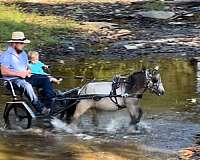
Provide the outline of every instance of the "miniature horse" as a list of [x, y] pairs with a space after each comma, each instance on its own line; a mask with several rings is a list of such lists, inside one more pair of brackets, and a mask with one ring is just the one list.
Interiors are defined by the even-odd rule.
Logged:
[[113, 82], [93, 82], [89, 83], [82, 87], [79, 91], [79, 96], [94, 95], [102, 95], [102, 97], [98, 99], [82, 99], [77, 105], [72, 120], [70, 124], [71, 127], [75, 127], [81, 115], [83, 115], [88, 109], [93, 108], [110, 111], [115, 111], [126, 107], [130, 115], [131, 120], [130, 122], [130, 126], [128, 130], [129, 132], [133, 132], [137, 130], [137, 123], [139, 123], [142, 116], [142, 109], [138, 105], [139, 98], [142, 98], [143, 93], [148, 89], [159, 96], [164, 94], [165, 91], [163, 86], [159, 72], [159, 68], [155, 67], [154, 69], [145, 69], [141, 71], [132, 74], [126, 78], [124, 77], [118, 77], [114, 78]]

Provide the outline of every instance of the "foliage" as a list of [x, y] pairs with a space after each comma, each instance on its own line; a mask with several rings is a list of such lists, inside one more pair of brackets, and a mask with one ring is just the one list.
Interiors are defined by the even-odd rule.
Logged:
[[[77, 22], [73, 20], [67, 19], [62, 18], [57, 16], [41, 16], [35, 13], [27, 14], [28, 13], [23, 13], [23, 10], [13, 5], [13, 6], [9, 7], [4, 5], [0, 3], [0, 42], [9, 40], [13, 31], [23, 31], [25, 34], [27, 38], [31, 40], [31, 44], [27, 46], [30, 48], [36, 48], [44, 44], [49, 45], [53, 45], [59, 43], [59, 42], [54, 35], [60, 34], [64, 35], [70, 33], [68, 32], [74, 31], [78, 29], [85, 30], [83, 29], [88, 30], [87, 26], [83, 27]], [[0, 50], [5, 49], [4, 47], [3, 49], [4, 44], [0, 43]]]

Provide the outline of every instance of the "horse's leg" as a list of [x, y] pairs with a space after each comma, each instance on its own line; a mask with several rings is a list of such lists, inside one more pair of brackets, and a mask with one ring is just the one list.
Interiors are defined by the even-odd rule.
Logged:
[[82, 100], [77, 104], [75, 112], [73, 116], [72, 123], [71, 121], [70, 126], [77, 128], [76, 127], [76, 126], [81, 115], [85, 113], [88, 109], [92, 107], [94, 103], [93, 100]]
[[136, 98], [127, 98], [126, 101], [126, 105], [128, 109], [130, 116], [131, 119], [130, 124], [128, 131], [129, 132], [136, 132], [138, 129], [137, 123], [139, 123], [143, 113], [142, 109], [138, 106], [138, 99]]

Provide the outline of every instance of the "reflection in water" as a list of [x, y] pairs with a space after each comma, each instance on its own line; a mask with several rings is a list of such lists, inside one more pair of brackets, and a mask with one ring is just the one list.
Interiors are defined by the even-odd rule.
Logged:
[[94, 140], [92, 141], [85, 141], [78, 139], [73, 136], [68, 135], [68, 136], [60, 134], [56, 135], [46, 131], [42, 133], [38, 133], [39, 135], [31, 131], [21, 132], [16, 133], [16, 132], [12, 134], [8, 132], [7, 135], [2, 135], [0, 139], [1, 140], [0, 147], [0, 159], [5, 160], [12, 160], [20, 159], [18, 160], [26, 159], [31, 160], [35, 159], [40, 160], [47, 160], [45, 159], [52, 160], [58, 159], [60, 160], [64, 159], [77, 160], [111, 160], [109, 159], [118, 160], [127, 160], [131, 158], [134, 158], [142, 160], [151, 160], [151, 158], [145, 157], [143, 152], [137, 147], [133, 144], [124, 143], [118, 142], [104, 142], [98, 143], [100, 142]]
[[[149, 159], [146, 157], [152, 157], [152, 159], [166, 159], [169, 157], [174, 157], [173, 152], [179, 149], [194, 144], [193, 136], [199, 132], [200, 128], [199, 124], [200, 120], [197, 112], [191, 109], [193, 106], [188, 105], [186, 99], [197, 96], [196, 89], [199, 93], [200, 80], [198, 79], [199, 69], [196, 74], [194, 67], [187, 60], [179, 59], [158, 59], [150, 60], [146, 59], [138, 60], [113, 61], [93, 60], [86, 60], [82, 59], [73, 63], [67, 62], [64, 64], [57, 65], [52, 64], [52, 74], [64, 77], [63, 83], [59, 86], [54, 86], [60, 89], [81, 86], [88, 82], [93, 80], [98, 81], [106, 80], [111, 80], [114, 75], [119, 74], [126, 75], [136, 71], [140, 70], [144, 67], [148, 68], [156, 65], [160, 65], [160, 71], [163, 83], [166, 90], [166, 95], [162, 97], [158, 97], [152, 94], [146, 93], [141, 101], [141, 105], [145, 113], [140, 126], [145, 131], [140, 135], [127, 135], [124, 128], [126, 128], [129, 122], [129, 117], [126, 110], [113, 113], [105, 112], [98, 113], [96, 118], [98, 123], [94, 124], [92, 110], [81, 118], [80, 126], [83, 132], [82, 134], [72, 135], [58, 131], [43, 131], [39, 133], [25, 132], [13, 133], [2, 130], [0, 138], [0, 157], [5, 160], [10, 159], [72, 159], [82, 160], [97, 159], [101, 160], [112, 159], [118, 160], [135, 159]], [[4, 105], [9, 98], [1, 94], [1, 118]], [[73, 79], [77, 76], [83, 76], [85, 79]]]

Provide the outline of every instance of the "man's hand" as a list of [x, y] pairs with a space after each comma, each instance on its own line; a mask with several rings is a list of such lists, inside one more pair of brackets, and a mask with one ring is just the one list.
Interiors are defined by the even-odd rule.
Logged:
[[5, 67], [1, 65], [1, 69], [2, 75], [7, 76], [12, 76], [17, 77], [15, 76], [23, 78], [30, 77], [31, 75], [31, 70], [29, 69], [22, 71], [12, 71], [6, 67]]
[[29, 68], [27, 71], [27, 77], [31, 77], [31, 70]]
[[24, 70], [26, 71], [21, 71], [17, 73], [18, 76], [22, 78], [30, 77], [31, 75], [31, 71], [29, 70]]
[[27, 70], [23, 71], [21, 71], [17, 72], [17, 76], [23, 78], [25, 78], [27, 75]]
[[47, 69], [50, 67], [48, 65], [44, 65], [44, 68]]

